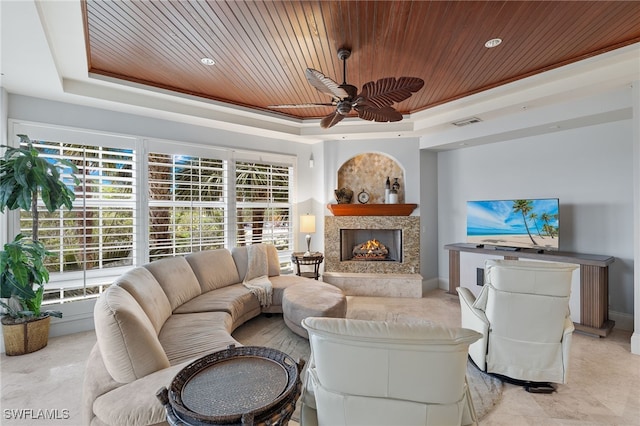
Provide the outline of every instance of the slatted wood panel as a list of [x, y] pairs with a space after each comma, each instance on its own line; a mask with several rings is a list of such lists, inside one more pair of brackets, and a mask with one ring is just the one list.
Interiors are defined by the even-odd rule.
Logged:
[[451, 250], [449, 253], [449, 286], [448, 293], [456, 296], [456, 288], [460, 286], [460, 251]]
[[[415, 76], [425, 80], [425, 87], [397, 107], [403, 113], [415, 112], [620, 47], [640, 41], [640, 1], [543, 1], [370, 1], [273, 0], [265, 1], [130, 1], [88, 0], [83, 2], [90, 72], [234, 104], [264, 109], [269, 105], [330, 101], [306, 82], [303, 71], [309, 66], [342, 83], [342, 64], [337, 57], [338, 47], [351, 47], [353, 53], [347, 64], [347, 81], [360, 88], [366, 82], [389, 76]], [[332, 110], [324, 107], [278, 111], [297, 117], [322, 117]], [[503, 44], [493, 49], [483, 48], [484, 42], [493, 37], [503, 38]], [[200, 63], [201, 57], [211, 57], [217, 64], [211, 68]]]
[[580, 265], [581, 289], [581, 295], [585, 295], [581, 300], [581, 324], [595, 328], [600, 328], [608, 318], [608, 268], [604, 268], [590, 265]]

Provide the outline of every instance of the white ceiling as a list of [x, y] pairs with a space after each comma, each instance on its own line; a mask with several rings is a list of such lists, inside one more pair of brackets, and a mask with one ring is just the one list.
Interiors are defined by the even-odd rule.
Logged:
[[[324, 140], [373, 139], [395, 137], [421, 137], [421, 147], [432, 149], [449, 149], [457, 147], [470, 131], [479, 131], [473, 125], [457, 129], [449, 123], [471, 117], [480, 117], [487, 132], [491, 129], [490, 123], [499, 124], [516, 117], [524, 111], [613, 91], [629, 86], [633, 80], [640, 80], [640, 44], [633, 45], [446, 104], [414, 114], [397, 123], [374, 123], [356, 119], [345, 119], [340, 125], [330, 129], [320, 129], [319, 120], [297, 120], [160, 90], [88, 75], [80, 0], [0, 0], [1, 42], [0, 69], [2, 73], [1, 86], [11, 93], [106, 109], [238, 132], [259, 135], [303, 143], [313, 143]], [[557, 127], [547, 120], [543, 126], [533, 122], [502, 134], [520, 137], [545, 132], [555, 128], [584, 125], [578, 118], [571, 119], [564, 116], [558, 118]], [[476, 143], [491, 143], [497, 138], [479, 135], [471, 139]], [[452, 135], [435, 139], [429, 136], [445, 132]], [[610, 114], [599, 119], [621, 119]]]

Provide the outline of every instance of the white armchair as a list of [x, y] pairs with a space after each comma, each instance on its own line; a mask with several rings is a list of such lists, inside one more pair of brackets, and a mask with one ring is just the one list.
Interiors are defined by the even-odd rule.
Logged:
[[301, 325], [308, 331], [312, 354], [305, 374], [303, 386], [301, 424], [305, 426], [314, 425], [395, 425], [451, 425], [472, 424], [476, 422], [475, 413], [466, 381], [466, 368], [469, 345], [481, 336], [476, 332], [460, 328], [451, 328], [425, 323], [413, 324], [330, 318], [306, 318]]
[[[485, 284], [477, 300], [468, 288], [457, 287], [461, 306], [462, 327], [478, 331], [483, 337], [469, 347], [469, 355], [478, 367], [487, 372], [524, 382], [539, 382], [566, 383], [569, 364], [569, 353], [574, 326], [569, 316], [569, 301], [572, 273], [578, 266], [572, 264], [508, 260], [488, 260], [485, 265]], [[553, 387], [541, 387], [536, 383], [525, 383], [532, 387], [526, 390], [545, 389], [552, 392]]]

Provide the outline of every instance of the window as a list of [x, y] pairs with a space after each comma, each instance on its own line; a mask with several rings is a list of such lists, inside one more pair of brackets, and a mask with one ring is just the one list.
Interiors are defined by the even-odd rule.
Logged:
[[[76, 186], [67, 170], [63, 177], [76, 195], [72, 211], [61, 209], [51, 215], [42, 205], [39, 220], [39, 238], [53, 254], [46, 262], [51, 275], [49, 283], [45, 287], [45, 303], [50, 304], [96, 296], [126, 270], [153, 260], [205, 250], [264, 242], [272, 243], [278, 248], [282, 269], [290, 268], [290, 256], [293, 249], [294, 157], [156, 140], [150, 141], [137, 138], [44, 125], [13, 122], [13, 134], [27, 134], [42, 157], [55, 161], [64, 157], [77, 165], [80, 184]], [[7, 214], [9, 240], [19, 232], [30, 235], [32, 218], [28, 212]]]
[[246, 245], [258, 242], [266, 242], [274, 244], [282, 254], [280, 263], [289, 264], [289, 256], [293, 248], [292, 226], [291, 219], [292, 215], [291, 186], [292, 166], [254, 162], [236, 161], [235, 165], [236, 221], [237, 226], [236, 245]]
[[226, 179], [225, 164], [224, 160], [208, 159], [192, 156], [151, 153], [148, 158], [149, 218], [149, 254], [151, 260], [204, 250], [220, 248], [225, 247], [226, 203]]
[[[41, 201], [39, 207], [39, 239], [52, 254], [45, 262], [52, 276], [50, 282], [45, 287], [45, 301], [76, 298], [99, 292], [99, 288], [110, 283], [113, 276], [122, 272], [123, 268], [133, 266], [135, 257], [134, 230], [136, 225], [135, 210], [135, 174], [133, 150], [47, 141], [32, 141], [40, 156], [55, 161], [60, 158], [65, 158], [77, 165], [80, 184], [74, 185], [68, 169], [62, 178], [73, 189], [76, 196], [72, 210], [61, 209], [50, 214]], [[20, 232], [30, 236], [32, 220], [29, 212], [20, 212]], [[111, 268], [115, 271], [104, 273]]]

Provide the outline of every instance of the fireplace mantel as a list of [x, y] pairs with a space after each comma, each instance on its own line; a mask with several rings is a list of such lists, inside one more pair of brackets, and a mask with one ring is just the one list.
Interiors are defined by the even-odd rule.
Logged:
[[409, 216], [417, 206], [417, 204], [328, 204], [327, 208], [332, 212], [334, 216]]

